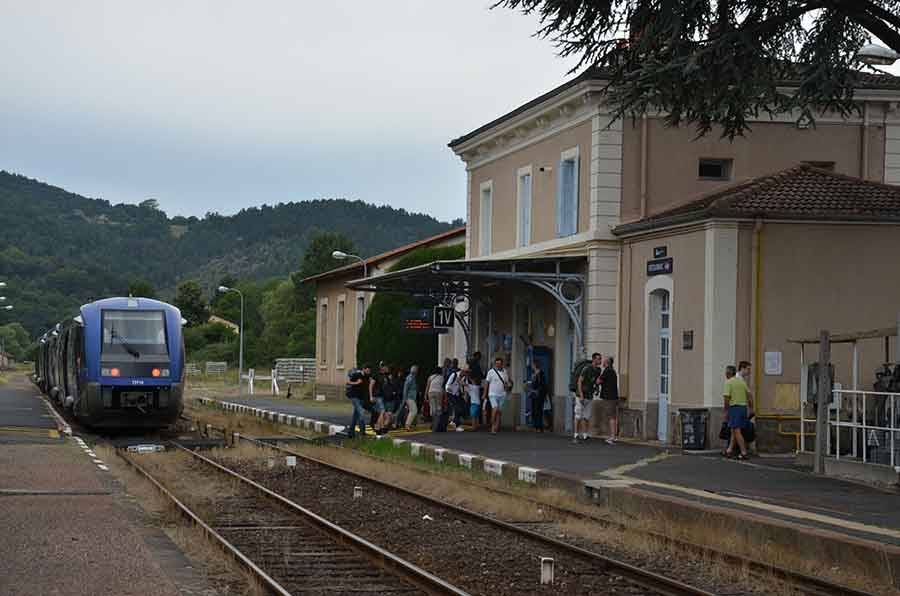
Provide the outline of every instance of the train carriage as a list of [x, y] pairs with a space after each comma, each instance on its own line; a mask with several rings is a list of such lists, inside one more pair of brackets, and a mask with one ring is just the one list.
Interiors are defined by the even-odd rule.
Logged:
[[160, 301], [143, 298], [110, 298], [83, 305], [78, 315], [58, 324], [41, 338], [40, 351], [36, 362], [35, 379], [39, 387], [56, 402], [71, 410], [76, 419], [89, 426], [100, 428], [159, 428], [173, 423], [183, 411], [184, 350], [181, 313], [176, 307]]

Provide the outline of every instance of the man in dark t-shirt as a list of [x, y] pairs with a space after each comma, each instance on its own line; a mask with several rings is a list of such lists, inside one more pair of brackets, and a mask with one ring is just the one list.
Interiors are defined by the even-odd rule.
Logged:
[[599, 385], [602, 361], [602, 355], [596, 352], [592, 354], [590, 366], [585, 367], [579, 377], [578, 390], [575, 400], [574, 408], [575, 428], [575, 435], [572, 442], [586, 441], [589, 437], [593, 406], [592, 402], [595, 397], [599, 397]]
[[605, 441], [609, 444], [615, 444], [618, 428], [618, 400], [619, 398], [617, 380], [617, 375], [613, 367], [613, 358], [608, 356], [603, 359], [603, 367], [599, 378], [600, 384], [600, 396], [601, 411], [608, 422], [609, 436]]

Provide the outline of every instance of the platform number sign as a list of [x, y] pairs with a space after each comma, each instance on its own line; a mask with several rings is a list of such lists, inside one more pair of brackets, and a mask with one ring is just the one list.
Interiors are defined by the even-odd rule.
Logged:
[[454, 310], [452, 307], [440, 306], [436, 306], [434, 309], [434, 315], [433, 319], [435, 328], [443, 328], [448, 329], [454, 327]]

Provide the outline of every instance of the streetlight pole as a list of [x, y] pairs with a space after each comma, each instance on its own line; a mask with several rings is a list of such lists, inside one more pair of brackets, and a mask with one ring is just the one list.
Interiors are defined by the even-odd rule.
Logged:
[[236, 292], [240, 298], [240, 312], [239, 335], [239, 370], [238, 383], [239, 395], [241, 394], [242, 384], [243, 358], [243, 354], [244, 306], [244, 297], [241, 291], [235, 288], [231, 288], [224, 286], [219, 286], [217, 290], [221, 293], [230, 292], [228, 291]]
[[339, 250], [332, 251], [332, 257], [336, 259], [342, 260], [350, 258], [358, 260], [362, 264], [364, 272], [364, 278], [368, 277], [367, 272], [367, 262], [361, 257], [357, 255], [349, 254]]
[[[13, 310], [13, 305], [5, 305], [1, 307], [0, 306], [0, 310], [8, 311]], [[0, 358], [5, 352], [5, 347], [3, 343], [2, 339], [0, 339]], [[0, 301], [4, 301], [7, 299], [4, 297], [0, 297]], [[0, 287], [5, 286], [5, 282], [0, 282], [1, 286]]]

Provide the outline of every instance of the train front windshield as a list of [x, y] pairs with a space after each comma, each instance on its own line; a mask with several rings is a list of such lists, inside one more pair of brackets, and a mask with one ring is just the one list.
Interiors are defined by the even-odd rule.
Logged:
[[130, 356], [137, 359], [145, 355], [150, 356], [168, 355], [164, 313], [160, 311], [134, 311], [104, 310], [102, 318], [103, 326], [103, 342], [102, 351], [105, 356]]

